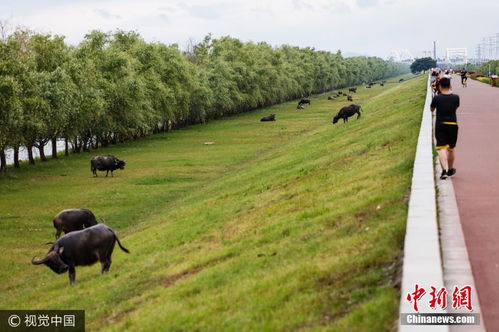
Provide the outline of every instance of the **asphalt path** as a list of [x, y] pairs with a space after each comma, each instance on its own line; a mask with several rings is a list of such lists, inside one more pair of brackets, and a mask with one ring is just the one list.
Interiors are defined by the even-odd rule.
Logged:
[[462, 87], [460, 77], [452, 76], [452, 91], [460, 96], [460, 106], [457, 111], [457, 116], [459, 128], [455, 167], [458, 173], [452, 178], [463, 231], [482, 312], [482, 318], [488, 331], [499, 331], [499, 89], [483, 83], [468, 79], [468, 87]]

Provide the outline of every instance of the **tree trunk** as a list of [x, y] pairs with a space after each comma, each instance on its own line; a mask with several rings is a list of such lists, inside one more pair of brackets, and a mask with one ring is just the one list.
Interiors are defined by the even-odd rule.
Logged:
[[35, 163], [35, 161], [33, 155], [33, 143], [32, 145], [31, 143], [27, 145], [28, 159], [29, 157], [29, 164], [34, 165]]
[[20, 168], [19, 157], [19, 146], [16, 146], [13, 148], [14, 152], [14, 167], [16, 168]]
[[98, 149], [99, 144], [99, 140], [98, 136], [95, 136], [95, 140], [93, 145], [93, 149]]
[[68, 156], [69, 154], [69, 147], [68, 138], [65, 138], [65, 156]]
[[90, 151], [89, 150], [88, 145], [89, 145], [89, 141], [88, 138], [85, 138], [83, 141], [82, 150], [86, 152]]
[[40, 142], [37, 147], [39, 151], [41, 161], [43, 162], [47, 161], [47, 159], [44, 152], [44, 148], [45, 144]]
[[52, 149], [52, 159], [56, 159], [57, 157], [57, 139], [58, 138], [54, 137], [51, 139]]
[[0, 172], [6, 171], [7, 167], [7, 165], [5, 152], [2, 148], [2, 150], [0, 150]]

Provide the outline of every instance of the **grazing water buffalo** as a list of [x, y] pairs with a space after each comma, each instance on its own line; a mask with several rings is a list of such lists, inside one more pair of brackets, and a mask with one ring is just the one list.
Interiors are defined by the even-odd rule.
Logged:
[[404, 79], [402, 77], [399, 81], [399, 83], [404, 81]]
[[35, 260], [34, 256], [31, 262], [34, 265], [44, 264], [57, 274], [62, 274], [69, 270], [69, 276], [70, 284], [75, 284], [75, 266], [81, 266], [91, 265], [99, 261], [101, 262], [101, 275], [109, 270], [111, 263], [111, 257], [116, 241], [123, 251], [129, 253], [128, 249], [122, 246], [115, 232], [109, 227], [104, 224], [100, 224], [82, 230], [69, 233], [60, 238], [53, 243], [47, 254], [43, 259]]
[[351, 105], [341, 108], [337, 115], [331, 120], [333, 124], [337, 123], [340, 118], [344, 119], [344, 123], [348, 121], [348, 117], [352, 116], [357, 113], [358, 114], [357, 118], [358, 120], [361, 116], [361, 112], [360, 114], [361, 109], [361, 105], [355, 104], [351, 104]]
[[79, 230], [93, 226], [97, 224], [96, 219], [94, 215], [90, 210], [84, 209], [67, 209], [63, 210], [56, 215], [53, 220], [53, 224], [56, 229], [56, 233], [55, 236], [57, 240], [60, 236], [62, 232], [67, 233]]
[[110, 170], [113, 178], [113, 172], [114, 170], [119, 169], [123, 170], [126, 164], [124, 160], [120, 160], [115, 157], [111, 155], [105, 156], [97, 156], [91, 159], [91, 170], [94, 177], [97, 177], [97, 170], [102, 171], [106, 171], [106, 178], [108, 174]]
[[266, 116], [260, 119], [262, 120], [259, 120], [263, 122], [270, 121], [275, 121], [275, 114], [271, 114], [271, 115]]
[[347, 95], [347, 100], [349, 101], [353, 101], [353, 99], [351, 95]]
[[357, 93], [355, 92], [357, 92], [357, 88], [349, 88], [349, 92]]
[[308, 104], [311, 105], [311, 103], [310, 99], [306, 98], [302, 98], [299, 102], [298, 105]]

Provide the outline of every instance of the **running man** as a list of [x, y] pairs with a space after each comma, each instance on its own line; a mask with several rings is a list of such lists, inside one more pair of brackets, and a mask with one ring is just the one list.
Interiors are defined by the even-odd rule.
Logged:
[[464, 69], [462, 69], [461, 72], [461, 82], [463, 86], [463, 87], [467, 87], [467, 71]]
[[451, 87], [450, 78], [444, 77], [439, 80], [439, 85], [441, 93], [433, 97], [430, 107], [432, 112], [436, 110], [436, 119], [435, 130], [436, 146], [442, 171], [440, 179], [444, 180], [449, 176], [456, 174], [456, 170], [454, 167], [455, 153], [455, 149], [458, 133], [458, 128], [456, 115], [456, 111], [459, 106], [460, 102], [459, 96], [450, 91]]

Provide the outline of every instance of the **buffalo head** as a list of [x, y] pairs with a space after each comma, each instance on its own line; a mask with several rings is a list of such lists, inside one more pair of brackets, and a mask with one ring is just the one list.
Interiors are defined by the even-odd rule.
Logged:
[[338, 114], [335, 116], [334, 117], [332, 121], [333, 124], [337, 123], [340, 118], [339, 114]]
[[125, 167], [126, 162], [123, 160], [117, 160], [116, 159], [115, 164], [118, 168], [123, 170]]
[[64, 252], [64, 247], [53, 247], [42, 260], [35, 260], [34, 256], [31, 262], [33, 265], [37, 265], [44, 264], [57, 274], [61, 274], [66, 272], [70, 268], [67, 264], [63, 262], [60, 256]]

